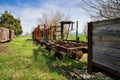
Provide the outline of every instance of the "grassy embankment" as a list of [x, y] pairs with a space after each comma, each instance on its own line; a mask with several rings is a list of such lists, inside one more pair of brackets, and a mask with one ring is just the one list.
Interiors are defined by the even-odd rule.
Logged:
[[[53, 56], [53, 52], [50, 53], [45, 50], [44, 49], [33, 44], [32, 40], [28, 37], [18, 36], [20, 37], [16, 37], [13, 41], [1, 44], [0, 45], [0, 80], [67, 80], [68, 78], [68, 77], [62, 74], [57, 68], [52, 68], [57, 65], [58, 67], [67, 66], [71, 66], [69, 67], [74, 68], [85, 69], [86, 67], [86, 53], [83, 58], [79, 61], [74, 60], [67, 57], [64, 59], [63, 64], [60, 64]], [[51, 67], [52, 65], [53, 67]]]

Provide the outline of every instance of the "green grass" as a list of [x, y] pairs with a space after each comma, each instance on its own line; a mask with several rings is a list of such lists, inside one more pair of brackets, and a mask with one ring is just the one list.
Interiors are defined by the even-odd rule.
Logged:
[[[82, 42], [87, 42], [87, 39], [85, 35], [82, 34], [78, 36], [81, 43]], [[76, 35], [69, 35], [68, 38], [68, 40], [76, 40]]]
[[[85, 35], [81, 34], [79, 35], [78, 35], [80, 42], [88, 42], [87, 39], [87, 37]], [[67, 39], [68, 40], [76, 40], [76, 35], [69, 35]], [[57, 40], [61, 40], [61, 37], [57, 37]], [[66, 36], [64, 36], [64, 39], [66, 39]]]
[[20, 37], [15, 37], [15, 39], [13, 41], [1, 44], [0, 45], [0, 80], [66, 80], [68, 79], [67, 76], [63, 75], [56, 67], [53, 66], [63, 67], [61, 66], [69, 66], [73, 68], [85, 69], [86, 67], [86, 54], [84, 55], [84, 59], [81, 59], [81, 61], [77, 61], [67, 57], [66, 55], [65, 60], [63, 60], [63, 64], [60, 64], [53, 56], [53, 52], [49, 53], [48, 51], [44, 50], [44, 48], [36, 46], [31, 39], [28, 38], [30, 37], [18, 36]]

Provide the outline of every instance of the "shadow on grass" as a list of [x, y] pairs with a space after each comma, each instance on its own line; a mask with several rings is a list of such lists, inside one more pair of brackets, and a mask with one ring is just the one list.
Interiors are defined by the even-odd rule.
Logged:
[[39, 50], [40, 49], [33, 49], [33, 54], [35, 62], [36, 61], [38, 60]]
[[[62, 61], [57, 60], [53, 55], [55, 53], [51, 52], [49, 54], [49, 51], [48, 51], [43, 48], [39, 47], [38, 49], [34, 49], [33, 52], [34, 59], [35, 61], [39, 61], [42, 59], [40, 58], [45, 58], [43, 59], [42, 60], [39, 64], [40, 65], [47, 66], [48, 69], [49, 67], [49, 72], [52, 72], [50, 73], [55, 72], [58, 74], [61, 74], [66, 77], [67, 80], [75, 80], [71, 77], [75, 76], [70, 74], [72, 73], [75, 73], [76, 74], [74, 70], [73, 72], [74, 69], [79, 70], [85, 70], [86, 68], [86, 63], [79, 61], [77, 61], [66, 56], [63, 58], [66, 58]], [[44, 67], [43, 69], [45, 69]], [[79, 80], [78, 78], [77, 80]]]
[[23, 45], [23, 47], [28, 47], [30, 45], [28, 44], [32, 44], [30, 43], [34, 41], [31, 39], [26, 39]]

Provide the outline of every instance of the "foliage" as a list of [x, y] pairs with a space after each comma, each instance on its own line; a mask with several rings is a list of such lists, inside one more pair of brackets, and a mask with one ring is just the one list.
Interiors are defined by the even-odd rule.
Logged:
[[67, 15], [64, 14], [60, 11], [55, 11], [55, 12], [44, 14], [43, 14], [41, 19], [39, 19], [39, 21], [41, 24], [45, 24], [49, 26], [51, 25], [54, 26], [59, 26], [60, 21], [64, 20], [68, 20], [69, 19]]
[[15, 17], [12, 15], [7, 11], [5, 11], [2, 15], [1, 13], [0, 20], [0, 24], [3, 28], [4, 27], [14, 30], [16, 35], [18, 35], [22, 33], [23, 31], [22, 32], [22, 27], [20, 21], [20, 19], [13, 18]]

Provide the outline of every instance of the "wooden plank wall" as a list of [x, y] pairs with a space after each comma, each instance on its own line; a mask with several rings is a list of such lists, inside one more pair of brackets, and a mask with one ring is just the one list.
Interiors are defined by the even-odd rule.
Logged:
[[89, 22], [88, 25], [88, 68], [87, 66], [88, 73], [97, 72], [99, 71], [111, 76], [112, 77], [119, 80], [120, 78], [120, 18], [115, 18], [117, 19], [107, 20], [93, 22]]
[[93, 33], [92, 31], [93, 35], [92, 33], [93, 37], [92, 35], [93, 44], [92, 47], [93, 49], [92, 52], [93, 50], [92, 54], [93, 52], [92, 57], [92, 61], [94, 62], [110, 68], [116, 71], [120, 72], [120, 19], [113, 19], [115, 20], [103, 21], [93, 22]]

